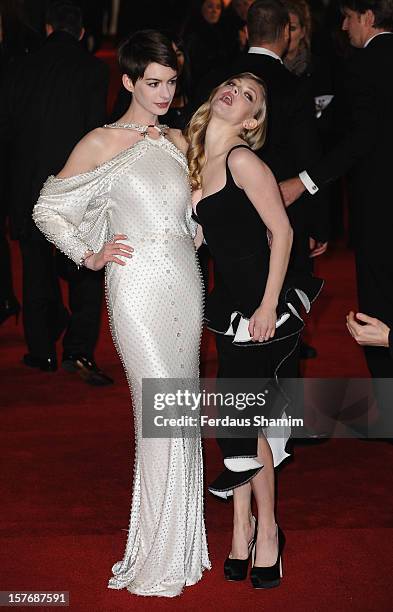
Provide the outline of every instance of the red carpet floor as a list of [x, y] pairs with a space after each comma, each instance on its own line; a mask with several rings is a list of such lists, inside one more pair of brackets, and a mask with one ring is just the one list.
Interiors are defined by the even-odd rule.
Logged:
[[[106, 589], [112, 564], [122, 557], [128, 524], [133, 458], [131, 409], [126, 381], [110, 339], [105, 311], [101, 337], [96, 354], [98, 363], [116, 379], [112, 388], [91, 388], [73, 375], [60, 371], [54, 374], [35, 372], [20, 364], [24, 349], [21, 325], [10, 319], [0, 328], [1, 406], [1, 477], [0, 590], [69, 590], [72, 611], [111, 612], [151, 609], [157, 610], [264, 610], [268, 612], [304, 611], [391, 611], [392, 585], [392, 508], [391, 473], [393, 446], [384, 442], [353, 440], [331, 440], [315, 446], [297, 448], [294, 455], [279, 471], [278, 519], [288, 537], [281, 588], [265, 592], [254, 591], [249, 583], [226, 583], [222, 577], [222, 562], [229, 550], [232, 506], [207, 494], [206, 515], [210, 552], [213, 566], [200, 583], [187, 589], [180, 598], [168, 600], [133, 596], [127, 592]], [[326, 285], [309, 325], [309, 340], [318, 348], [319, 358], [306, 363], [305, 374], [311, 376], [367, 376], [361, 351], [346, 333], [343, 316], [355, 305], [352, 257], [344, 248], [337, 248], [318, 263], [318, 273], [326, 279]], [[207, 478], [217, 473], [219, 457], [215, 443], [211, 440], [205, 446]], [[203, 368], [208, 375], [214, 374], [215, 359], [211, 338], [205, 337]], [[13, 247], [16, 288], [20, 296], [20, 263], [18, 251]]]

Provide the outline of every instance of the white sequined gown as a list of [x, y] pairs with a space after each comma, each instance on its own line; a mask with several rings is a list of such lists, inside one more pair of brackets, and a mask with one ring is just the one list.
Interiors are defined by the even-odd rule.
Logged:
[[123, 559], [114, 564], [108, 587], [114, 589], [127, 588], [131, 593], [172, 597], [179, 594], [185, 585], [191, 585], [200, 580], [204, 568], [210, 568], [203, 515], [203, 481], [201, 443], [199, 438], [146, 439], [141, 435], [141, 384], [143, 378], [198, 378], [200, 340], [202, 321], [202, 285], [192, 237], [191, 200], [186, 159], [178, 149], [163, 136], [156, 139], [146, 137], [92, 171], [65, 179], [48, 177], [33, 213], [34, 221], [48, 239], [78, 264], [88, 248], [96, 252], [115, 234], [126, 234], [135, 251], [125, 267], [112, 262], [106, 266], [106, 292], [113, 339], [125, 369], [131, 390], [136, 436], [132, 501], [127, 543]]

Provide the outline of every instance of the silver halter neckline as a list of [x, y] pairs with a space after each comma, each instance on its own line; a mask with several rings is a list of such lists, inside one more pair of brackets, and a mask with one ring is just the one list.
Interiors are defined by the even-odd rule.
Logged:
[[164, 136], [169, 128], [167, 125], [160, 125], [162, 124], [154, 125], [143, 125], [139, 124], [127, 123], [114, 122], [114, 123], [104, 125], [105, 128], [119, 128], [132, 129], [141, 133], [145, 137], [148, 133], [149, 128], [153, 128], [157, 130], [161, 136]]

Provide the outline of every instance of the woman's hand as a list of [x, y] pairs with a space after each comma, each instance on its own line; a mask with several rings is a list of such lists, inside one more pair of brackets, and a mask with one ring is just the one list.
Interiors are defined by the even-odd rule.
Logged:
[[116, 234], [110, 242], [105, 243], [101, 250], [97, 253], [93, 253], [85, 258], [84, 263], [85, 267], [96, 272], [101, 269], [109, 262], [115, 262], [122, 266], [126, 265], [126, 262], [119, 258], [119, 256], [129, 258], [133, 257], [131, 253], [135, 250], [130, 246], [116, 242], [119, 240], [126, 240], [128, 236], [120, 234]]
[[274, 307], [266, 305], [262, 303], [255, 311], [250, 320], [248, 329], [250, 334], [255, 342], [262, 342], [274, 337], [276, 327], [275, 327], [277, 318], [276, 311]]

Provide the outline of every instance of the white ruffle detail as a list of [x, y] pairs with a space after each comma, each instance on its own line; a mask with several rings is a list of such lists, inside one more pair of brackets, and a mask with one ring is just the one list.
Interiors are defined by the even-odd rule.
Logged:
[[[277, 426], [273, 428], [263, 428], [264, 433], [271, 449], [273, 457], [273, 464], [274, 468], [281, 464], [283, 460], [284, 460], [291, 455], [284, 450], [291, 433], [291, 428], [283, 426], [279, 429]], [[211, 490], [209, 488], [209, 492], [222, 499], [227, 499], [233, 495], [233, 489], [223, 491]], [[283, 412], [281, 419], [286, 419], [286, 413]], [[277, 437], [278, 430], [282, 435], [284, 437]], [[224, 463], [229, 470], [230, 468], [226, 463], [227, 459], [225, 459]], [[268, 435], [272, 433], [274, 433], [274, 437]]]
[[251, 457], [232, 457], [224, 459], [224, 464], [227, 469], [234, 472], [241, 472], [249, 470], [263, 467], [263, 464], [259, 463], [255, 458]]
[[210, 490], [209, 488], [210, 493], [211, 493], [218, 497], [223, 499], [227, 499], [232, 496], [233, 496], [233, 491], [232, 489], [224, 491]]
[[230, 319], [230, 324], [227, 330], [224, 335], [234, 336], [233, 326], [233, 322], [237, 314], [236, 312], [233, 312]]
[[295, 289], [295, 291], [303, 305], [305, 309], [307, 314], [310, 312], [311, 307], [311, 303], [308, 297], [304, 291], [300, 289]]

